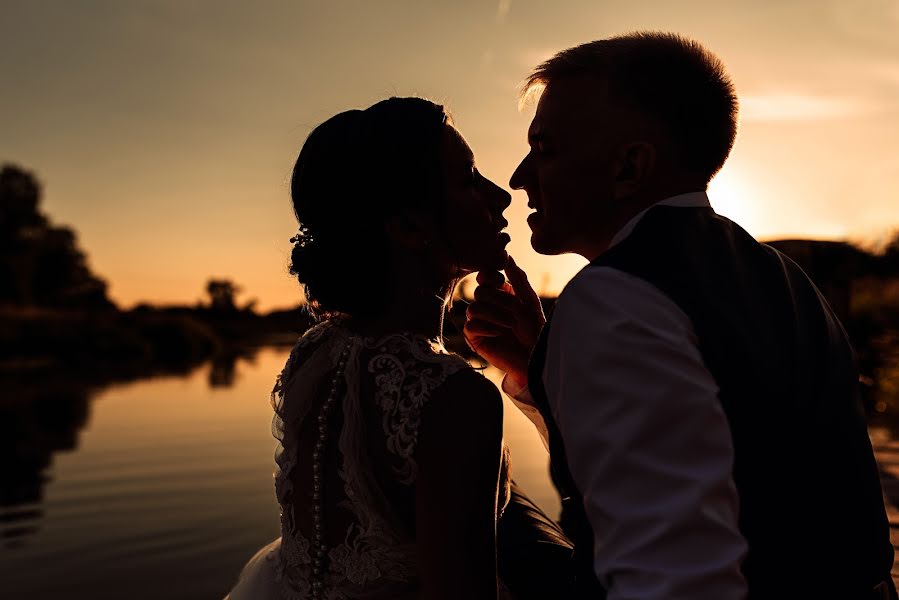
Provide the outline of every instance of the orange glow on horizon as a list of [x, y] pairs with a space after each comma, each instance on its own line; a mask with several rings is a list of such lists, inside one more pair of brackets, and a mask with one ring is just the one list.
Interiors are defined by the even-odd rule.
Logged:
[[[15, 3], [4, 12], [0, 77], [9, 84], [0, 97], [0, 111], [6, 116], [0, 134], [0, 159], [34, 172], [44, 186], [43, 209], [54, 223], [73, 227], [94, 271], [109, 282], [112, 298], [125, 308], [142, 301], [190, 305], [202, 298], [209, 278], [229, 278], [243, 288], [239, 304], [257, 298], [260, 311], [299, 303], [299, 286], [287, 273], [290, 239], [295, 228], [287, 190], [291, 164], [310, 129], [338, 111], [369, 105], [390, 95], [422, 95], [448, 105], [460, 130], [474, 149], [480, 170], [503, 187], [524, 153], [528, 115], [518, 111], [518, 91], [533, 66], [556, 51], [587, 41], [637, 29], [675, 30], [700, 40], [721, 57], [731, 73], [744, 108], [734, 155], [709, 190], [713, 206], [761, 239], [792, 237], [877, 241], [899, 224], [899, 46], [895, 37], [899, 16], [891, 3], [878, 2], [859, 12], [837, 3], [802, 0], [786, 9], [778, 4], [724, 5], [714, 1], [606, 4], [560, 1], [551, 6], [520, 0], [458, 6], [407, 1], [362, 4], [349, 11], [338, 3], [289, 2], [267, 12], [249, 6], [210, 10], [204, 3], [132, 2], [98, 8], [51, 0], [54, 19], [47, 19], [47, 3]], [[584, 263], [578, 256], [542, 257], [530, 250], [523, 199], [516, 193], [509, 212], [511, 251], [542, 292], [556, 294]]]

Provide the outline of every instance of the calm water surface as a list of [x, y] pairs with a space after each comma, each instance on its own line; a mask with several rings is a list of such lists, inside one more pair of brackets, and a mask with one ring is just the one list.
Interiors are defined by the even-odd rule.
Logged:
[[[73, 392], [62, 383], [35, 391], [34, 397], [0, 398], [0, 447], [15, 458], [1, 457], [0, 504], [0, 598], [57, 599], [215, 599], [227, 592], [245, 561], [261, 546], [279, 535], [277, 504], [274, 497], [272, 476], [275, 441], [270, 434], [271, 412], [268, 394], [289, 350], [268, 348], [236, 364], [233, 375], [207, 365], [186, 376], [157, 378], [108, 387], [97, 392]], [[556, 514], [559, 506], [548, 481], [547, 456], [532, 425], [511, 404], [507, 404], [505, 426], [516, 480], [549, 514]], [[496, 382], [496, 372], [485, 373]]]

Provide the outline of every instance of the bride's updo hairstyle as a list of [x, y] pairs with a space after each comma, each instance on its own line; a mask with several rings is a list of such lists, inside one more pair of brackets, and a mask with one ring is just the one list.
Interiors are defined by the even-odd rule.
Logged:
[[437, 209], [442, 201], [441, 142], [448, 116], [443, 107], [423, 99], [394, 97], [377, 103], [365, 110], [350, 110], [332, 117], [314, 129], [303, 144], [292, 174], [291, 191], [294, 211], [300, 227], [292, 252], [290, 270], [303, 286], [309, 306], [317, 313], [362, 316], [374, 314], [381, 310], [379, 291], [389, 258], [389, 245], [384, 226], [386, 219], [412, 209]]

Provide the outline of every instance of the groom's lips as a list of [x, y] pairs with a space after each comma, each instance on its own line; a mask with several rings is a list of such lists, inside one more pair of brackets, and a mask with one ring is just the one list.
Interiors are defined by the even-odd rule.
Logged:
[[535, 211], [529, 215], [528, 214], [527, 221], [528, 225], [533, 229], [536, 223], [542, 220], [543, 212], [541, 208], [537, 206], [536, 202], [533, 198], [529, 196], [527, 207]]

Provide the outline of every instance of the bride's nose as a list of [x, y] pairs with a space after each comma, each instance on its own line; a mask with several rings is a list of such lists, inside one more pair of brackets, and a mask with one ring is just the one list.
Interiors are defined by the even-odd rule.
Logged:
[[501, 212], [510, 206], [512, 199], [511, 194], [504, 189], [491, 182], [494, 188], [493, 192], [494, 202]]

